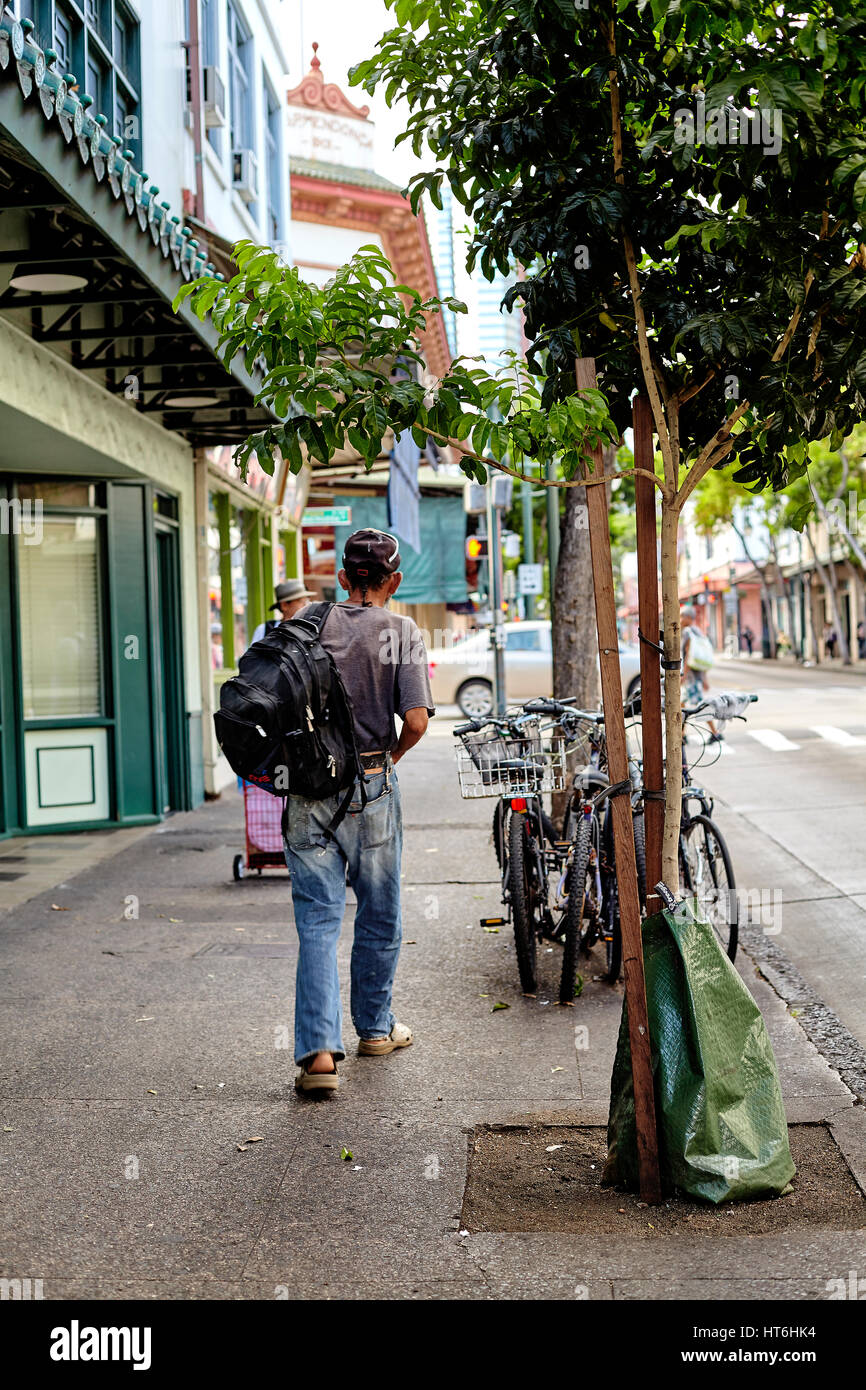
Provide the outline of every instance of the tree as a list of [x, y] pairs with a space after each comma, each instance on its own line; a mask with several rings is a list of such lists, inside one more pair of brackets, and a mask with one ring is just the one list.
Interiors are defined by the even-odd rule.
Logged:
[[[611, 0], [587, 10], [551, 0], [395, 0], [401, 27], [384, 36], [378, 56], [356, 69], [357, 80], [410, 102], [409, 134], [419, 151], [426, 144], [442, 166], [414, 181], [414, 199], [448, 179], [455, 196], [472, 212], [476, 232], [471, 251], [486, 272], [521, 261], [527, 272], [505, 298], [525, 305], [530, 368], [512, 362], [514, 380], [457, 362], [432, 391], [381, 368], [403, 350], [413, 362], [425, 313], [442, 307], [388, 286], [385, 264], [375, 249], [338, 271], [323, 300], [262, 248], [245, 247], [240, 275], [224, 288], [210, 279], [188, 288], [200, 313], [213, 312], [227, 363], [242, 349], [249, 363], [262, 356], [268, 375], [261, 397], [281, 420], [242, 445], [240, 460], [279, 448], [300, 468], [302, 444], [327, 461], [346, 438], [371, 462], [387, 425], [459, 443], [475, 471], [510, 454], [520, 478], [525, 460], [560, 458], [563, 486], [585, 486], [583, 436], [615, 442], [629, 421], [631, 394], [639, 384], [649, 399], [661, 456], [661, 559], [665, 639], [667, 762], [664, 874], [675, 884], [681, 793], [680, 621], [676, 569], [677, 529], [682, 508], [705, 473], [734, 457], [739, 481], [779, 489], [805, 473], [808, 441], [845, 438], [866, 406], [866, 129], [862, 112], [866, 73], [866, 0], [738, 0]], [[575, 389], [574, 355], [596, 359], [601, 392]], [[480, 414], [493, 404], [504, 418], [498, 423]]]
[[[735, 481], [730, 470], [712, 470], [701, 482], [695, 491], [693, 515], [698, 533], [707, 536], [717, 534], [727, 526], [731, 526], [739, 541], [744, 554], [758, 574], [771, 660], [777, 656], [777, 633], [773, 610], [771, 584], [782, 581], [773, 531], [779, 527], [782, 505], [778, 495], [767, 491], [755, 494]], [[767, 536], [767, 554], [760, 558], [749, 536], [749, 515], [746, 509], [750, 509]], [[738, 508], [744, 509], [744, 514], [738, 516]]]
[[532, 366], [545, 378], [540, 404], [551, 410], [575, 397], [574, 356], [594, 357], [618, 432], [629, 424], [629, 402], [636, 386], [649, 398], [662, 461], [661, 556], [666, 657], [675, 665], [665, 675], [667, 746], [665, 877], [676, 883], [680, 804], [680, 620], [676, 573], [677, 530], [683, 505], [708, 471], [736, 459], [738, 482], [780, 489], [804, 474], [807, 441], [844, 438], [866, 405], [866, 256], [864, 226], [866, 207], [866, 21], [863, 0], [608, 0], [583, 8], [564, 0], [388, 0], [399, 21], [353, 76], [371, 92], [383, 85], [387, 100], [405, 98], [411, 111], [406, 135], [419, 155], [426, 146], [438, 165], [412, 182], [416, 204], [425, 190], [436, 201], [444, 178], [476, 227], [469, 257], [487, 273], [521, 263], [527, 271], [505, 300], [524, 305]]
[[[861, 540], [866, 507], [866, 428], [859, 426], [836, 449], [826, 440], [810, 445], [808, 472], [787, 489], [785, 519], [794, 529], [804, 530], [816, 570], [829, 600], [841, 656], [844, 664], [850, 664], [852, 654], [842, 617], [840, 595], [834, 550], [838, 548], [847, 560], [860, 594], [861, 612], [866, 607], [866, 557]], [[819, 543], [813, 513], [823, 523], [828, 543], [828, 562], [826, 567], [819, 558]]]

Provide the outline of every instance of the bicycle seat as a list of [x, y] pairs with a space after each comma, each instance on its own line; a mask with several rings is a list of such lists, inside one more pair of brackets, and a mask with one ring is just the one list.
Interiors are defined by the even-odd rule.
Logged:
[[587, 767], [576, 771], [574, 779], [574, 784], [584, 791], [595, 790], [601, 790], [610, 785], [610, 780], [607, 774], [598, 768]]

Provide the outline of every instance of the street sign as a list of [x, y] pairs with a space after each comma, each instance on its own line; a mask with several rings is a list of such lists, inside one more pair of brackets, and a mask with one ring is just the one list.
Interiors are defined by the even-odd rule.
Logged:
[[347, 525], [351, 523], [351, 507], [320, 507], [306, 509], [302, 519], [302, 525]]
[[539, 595], [543, 593], [543, 566], [539, 564], [530, 563], [518, 565], [518, 584], [519, 592], [522, 596], [533, 595]]
[[503, 535], [503, 551], [506, 558], [513, 559], [518, 558], [522, 550], [522, 545], [521, 538], [517, 532], [505, 532]]
[[467, 514], [483, 514], [486, 510], [486, 486], [468, 479], [464, 486], [464, 509]]
[[513, 480], [509, 474], [498, 474], [491, 477], [491, 495], [492, 505], [495, 509], [508, 510], [511, 506], [513, 490]]

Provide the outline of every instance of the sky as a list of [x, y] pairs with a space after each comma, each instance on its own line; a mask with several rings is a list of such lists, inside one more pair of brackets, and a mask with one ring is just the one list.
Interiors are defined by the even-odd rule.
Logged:
[[370, 105], [370, 117], [375, 123], [375, 169], [403, 187], [411, 175], [422, 167], [404, 145], [394, 150], [394, 140], [404, 127], [405, 115], [401, 115], [399, 107], [389, 110], [380, 94], [371, 97], [360, 88], [348, 87], [348, 69], [356, 63], [374, 54], [377, 40], [396, 23], [393, 10], [387, 10], [383, 0], [284, 0], [283, 32], [290, 68], [290, 85], [297, 85], [309, 68], [314, 40], [319, 44], [318, 55], [326, 82], [336, 82], [355, 105]]

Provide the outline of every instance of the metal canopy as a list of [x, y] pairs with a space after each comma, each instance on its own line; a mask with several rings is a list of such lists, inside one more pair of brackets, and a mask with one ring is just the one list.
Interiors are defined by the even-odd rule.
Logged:
[[[189, 272], [184, 261], [182, 276], [145, 219], [131, 216], [123, 199], [117, 200], [55, 130], [48, 128], [39, 105], [23, 102], [19, 84], [0, 74], [0, 277], [5, 267], [25, 273], [36, 268], [79, 275], [89, 282], [84, 289], [42, 294], [8, 288], [0, 293], [0, 314], [128, 402], [129, 409], [139, 411], [198, 446], [235, 444], [276, 419], [270, 411], [253, 403], [260, 382], [239, 363], [228, 374], [215, 355], [217, 336], [210, 323], [201, 323], [185, 303], [175, 315], [170, 303]], [[171, 397], [205, 395], [215, 398], [212, 404], [172, 407], [166, 403]]]

